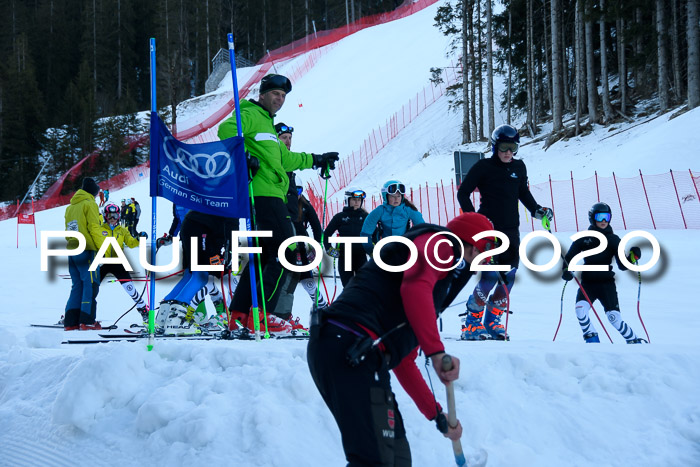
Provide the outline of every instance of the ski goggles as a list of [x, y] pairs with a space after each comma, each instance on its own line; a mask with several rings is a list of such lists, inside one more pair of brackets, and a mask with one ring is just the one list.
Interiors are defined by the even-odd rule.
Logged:
[[404, 184], [400, 183], [393, 183], [389, 185], [385, 188], [386, 193], [393, 195], [398, 193], [399, 194], [403, 195], [406, 193], [406, 189]]
[[595, 213], [594, 218], [596, 222], [602, 222], [604, 221], [609, 223], [611, 219], [611, 213], [601, 212], [597, 213]]
[[497, 144], [497, 148], [499, 152], [504, 152], [511, 151], [514, 155], [518, 150], [519, 146], [517, 143], [507, 142], [500, 142]]
[[120, 217], [119, 213], [113, 212], [109, 212], [105, 214], [106, 219], [112, 219], [119, 220], [120, 218]]
[[364, 199], [365, 199], [366, 195], [365, 191], [360, 190], [356, 190], [354, 191], [349, 191], [344, 194], [349, 198]]
[[294, 130], [294, 128], [290, 126], [285, 125], [281, 125], [278, 130], [277, 132], [278, 136], [284, 133], [288, 133], [292, 134]]

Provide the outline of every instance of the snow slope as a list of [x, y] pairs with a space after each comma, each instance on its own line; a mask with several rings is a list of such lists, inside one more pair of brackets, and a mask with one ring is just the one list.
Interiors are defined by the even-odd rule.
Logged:
[[[15, 248], [16, 223], [0, 221], [0, 255], [2, 259], [0, 333], [0, 465], [157, 465], [316, 466], [345, 465], [339, 434], [307, 371], [304, 341], [244, 342], [158, 341], [151, 353], [140, 342], [68, 347], [60, 341], [94, 334], [28, 327], [29, 323], [52, 323], [62, 314], [70, 284], [57, 275], [68, 273], [65, 259], [51, 260], [49, 272], [41, 272], [39, 250], [31, 246], [31, 226], [21, 225], [20, 249]], [[642, 274], [641, 313], [653, 345], [628, 347], [608, 324], [612, 346], [596, 322], [604, 342], [598, 345], [584, 345], [573, 309], [575, 285], [567, 285], [561, 327], [556, 342], [551, 342], [559, 319], [562, 287], [557, 270], [536, 274], [521, 268], [513, 294], [508, 326], [513, 341], [474, 343], [445, 339], [447, 351], [462, 359], [462, 374], [456, 385], [457, 411], [465, 430], [462, 442], [469, 460], [485, 448], [491, 466], [700, 466], [700, 344], [700, 314], [690, 292], [696, 284], [695, 268], [700, 260], [698, 231], [654, 231], [662, 250], [660, 261], [651, 271]], [[347, 37], [296, 85], [278, 119], [295, 127], [294, 148], [319, 152], [337, 148], [349, 153], [367, 134], [427, 82], [428, 68], [443, 63], [445, 39], [432, 30], [435, 6], [408, 18]], [[600, 127], [593, 136], [562, 142], [543, 152], [538, 144], [524, 146], [522, 152], [535, 183], [542, 174], [584, 170], [646, 171], [685, 170], [694, 162], [671, 151], [676, 141], [696, 142], [699, 109], [671, 121], [663, 117], [602, 141], [610, 132]], [[370, 191], [394, 175], [409, 184], [451, 178], [451, 152], [458, 141], [458, 116], [447, 113], [444, 98], [426, 111], [373, 161], [354, 183]], [[400, 387], [395, 384], [416, 466], [454, 465], [450, 444], [421, 415]], [[622, 316], [642, 338], [646, 335], [636, 313], [638, 276], [628, 271], [617, 275]], [[118, 284], [104, 282], [98, 297], [98, 316], [106, 322], [114, 321], [132, 305]], [[151, 216], [146, 181], [111, 194], [114, 200], [133, 196], [142, 202], [143, 220]], [[38, 230], [62, 230], [64, 207], [36, 213]], [[443, 316], [443, 336], [457, 337], [464, 304], [459, 302]], [[157, 233], [168, 231], [171, 203], [158, 199]], [[293, 313], [306, 321], [311, 301], [299, 288]], [[540, 264], [549, 261], [550, 249], [531, 247], [531, 259]], [[175, 281], [158, 282], [156, 297], [162, 298]], [[456, 301], [464, 302], [475, 283], [474, 278]], [[125, 326], [138, 320], [132, 311], [119, 322]], [[572, 232], [555, 235], [566, 248]], [[204, 108], [190, 104], [192, 115], [207, 115]], [[137, 251], [126, 253], [139, 273]], [[435, 396], [444, 404], [444, 391], [438, 383]], [[643, 243], [643, 263], [651, 256], [651, 249]], [[168, 248], [159, 254], [159, 265], [168, 261]], [[325, 278], [326, 286], [334, 293], [333, 278]], [[139, 230], [151, 230], [144, 220]]]

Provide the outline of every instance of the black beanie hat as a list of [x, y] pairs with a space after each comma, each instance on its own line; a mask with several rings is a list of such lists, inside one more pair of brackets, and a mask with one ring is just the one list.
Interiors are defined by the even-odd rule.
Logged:
[[82, 182], [82, 189], [87, 192], [93, 195], [93, 196], [97, 196], [99, 192], [100, 189], [98, 185], [93, 178], [84, 178]]
[[268, 74], [262, 78], [260, 86], [259, 93], [261, 95], [269, 91], [277, 89], [283, 91], [287, 94], [291, 93], [292, 88], [292, 84], [288, 78], [282, 75], [274, 74]]

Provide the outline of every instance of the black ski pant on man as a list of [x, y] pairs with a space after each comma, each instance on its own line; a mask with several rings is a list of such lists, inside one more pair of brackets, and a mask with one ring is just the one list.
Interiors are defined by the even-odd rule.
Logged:
[[382, 353], [374, 350], [358, 367], [351, 367], [346, 360], [347, 350], [361, 337], [329, 322], [321, 325], [318, 336], [312, 334], [307, 351], [307, 359], [313, 380], [335, 419], [341, 433], [343, 447], [349, 466], [407, 467], [411, 465], [411, 454], [401, 414], [390, 385], [390, 375]]

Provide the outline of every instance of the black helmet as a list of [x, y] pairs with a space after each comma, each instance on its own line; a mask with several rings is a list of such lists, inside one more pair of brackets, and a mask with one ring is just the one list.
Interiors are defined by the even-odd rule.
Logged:
[[[595, 204], [590, 208], [589, 213], [589, 217], [590, 225], [595, 225], [596, 219], [596, 214], [608, 214], [607, 222], [610, 222], [612, 214], [610, 206], [605, 203], [600, 202]], [[604, 219], [600, 219], [599, 221], [606, 220]]]
[[[492, 148], [492, 153], [495, 157], [497, 149], [497, 144], [501, 142], [505, 142], [519, 144], [520, 140], [519, 134], [517, 129], [510, 125], [504, 124], [495, 128], [491, 135], [490, 139], [490, 143]], [[518, 149], [516, 148], [513, 152], [514, 157], [517, 153]]]
[[268, 74], [262, 78], [260, 86], [259, 94], [261, 95], [269, 91], [277, 89], [283, 91], [287, 94], [291, 92], [292, 88], [292, 84], [288, 78], [282, 75], [274, 74]]
[[281, 122], [275, 125], [275, 129], [277, 133], [278, 136], [283, 135], [281, 134], [287, 133], [292, 134], [294, 130], [294, 128], [285, 124]]

